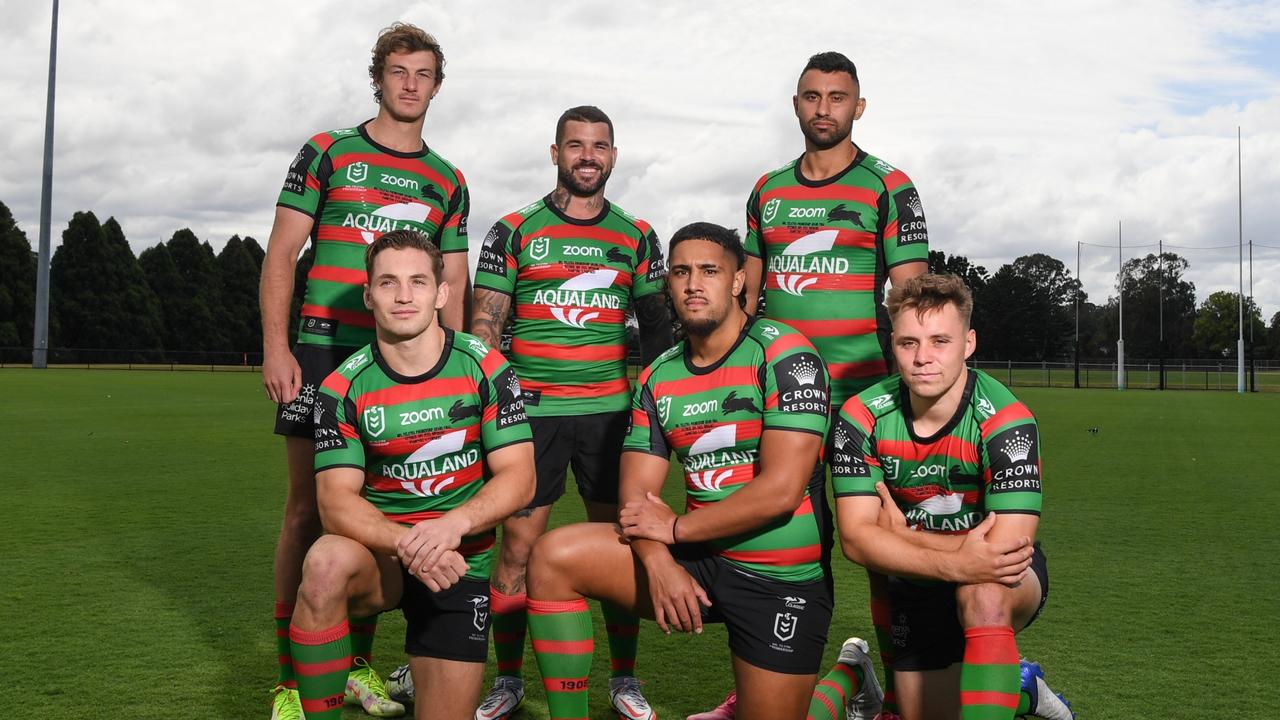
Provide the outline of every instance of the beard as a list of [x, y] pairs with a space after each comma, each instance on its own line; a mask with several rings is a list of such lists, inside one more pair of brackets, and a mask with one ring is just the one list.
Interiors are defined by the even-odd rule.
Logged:
[[[607, 170], [602, 166], [596, 163], [580, 163], [572, 169], [562, 166], [558, 167], [558, 179], [561, 185], [574, 195], [580, 197], [588, 197], [596, 194], [604, 188], [611, 173], [611, 169]], [[577, 179], [572, 171], [585, 167], [595, 168], [600, 172], [595, 181], [589, 184], [584, 184]]]
[[832, 130], [824, 132], [815, 131], [809, 124], [805, 123], [800, 126], [804, 136], [808, 142], [820, 150], [827, 150], [849, 140], [851, 132], [852, 123], [843, 127], [838, 125]]

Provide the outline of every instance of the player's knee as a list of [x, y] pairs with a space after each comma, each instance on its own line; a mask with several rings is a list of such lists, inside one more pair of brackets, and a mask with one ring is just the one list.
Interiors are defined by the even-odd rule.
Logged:
[[979, 627], [995, 625], [1008, 625], [1011, 621], [1011, 591], [1002, 585], [991, 583], [962, 585], [957, 588], [957, 603], [962, 623], [967, 627]]
[[333, 536], [325, 536], [312, 545], [303, 563], [303, 576], [298, 593], [299, 601], [317, 607], [346, 601], [349, 582], [358, 570], [358, 564], [347, 546], [351, 541]]
[[534, 545], [528, 558], [527, 571], [527, 580], [530, 593], [534, 594], [546, 590], [551, 583], [569, 579], [576, 565], [574, 561], [575, 555], [581, 550], [570, 543], [557, 542], [558, 530], [545, 535]]

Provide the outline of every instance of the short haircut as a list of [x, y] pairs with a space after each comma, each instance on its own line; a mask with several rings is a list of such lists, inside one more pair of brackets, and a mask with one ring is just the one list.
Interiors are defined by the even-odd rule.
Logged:
[[[695, 222], [678, 229], [671, 238], [668, 248], [668, 260], [674, 251], [675, 247], [682, 242], [689, 240], [705, 240], [721, 246], [732, 255], [736, 264], [735, 271], [743, 269], [746, 259], [746, 254], [737, 231], [710, 222]], [[737, 296], [738, 303], [741, 308], [745, 308], [745, 290]]]
[[367, 281], [372, 283], [373, 277], [373, 266], [375, 257], [384, 250], [393, 249], [420, 249], [428, 255], [436, 284], [440, 283], [443, 271], [443, 257], [439, 248], [422, 233], [413, 229], [400, 229], [385, 233], [371, 243], [366, 250], [365, 258]]
[[801, 76], [811, 70], [817, 70], [825, 73], [846, 72], [851, 76], [855, 84], [860, 84], [855, 64], [847, 57], [841, 53], [834, 51], [828, 51], [813, 55], [809, 58], [808, 62], [802, 71]]
[[386, 57], [395, 52], [409, 52], [430, 51], [436, 58], [437, 66], [435, 85], [438, 86], [444, 79], [445, 59], [440, 45], [434, 36], [409, 23], [397, 22], [382, 30], [372, 50], [372, 60], [368, 69], [374, 90], [375, 101], [380, 104], [382, 100], [382, 92], [379, 86], [386, 64]]
[[566, 123], [570, 121], [575, 121], [589, 123], [604, 123], [609, 127], [610, 144], [614, 144], [614, 128], [611, 120], [598, 106], [585, 105], [566, 109], [557, 121], [555, 139], [557, 146], [562, 142]]
[[914, 310], [918, 317], [930, 311], [939, 310], [947, 304], [953, 304], [959, 313], [967, 329], [970, 325], [973, 303], [971, 292], [959, 276], [952, 274], [937, 274], [927, 273], [910, 279], [898, 286], [894, 286], [887, 295], [887, 307], [891, 318], [897, 318], [900, 313], [909, 310]]

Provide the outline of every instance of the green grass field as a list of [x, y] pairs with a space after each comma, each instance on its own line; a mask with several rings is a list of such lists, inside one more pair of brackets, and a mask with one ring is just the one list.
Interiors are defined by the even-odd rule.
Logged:
[[[10, 686], [4, 717], [20, 718], [266, 718], [274, 668], [270, 560], [283, 499], [284, 473], [281, 441], [270, 433], [271, 411], [254, 373], [0, 370], [0, 427], [5, 438], [0, 503], [6, 515], [0, 546], [4, 567], [1, 599], [0, 670]], [[1044, 440], [1046, 503], [1041, 535], [1050, 560], [1052, 593], [1045, 615], [1018, 639], [1022, 652], [1045, 663], [1049, 679], [1088, 718], [1271, 718], [1276, 696], [1269, 677], [1280, 662], [1273, 622], [1280, 616], [1280, 536], [1277, 531], [1280, 396], [1223, 392], [1128, 392], [1026, 388], [1018, 392], [1039, 416]], [[642, 631], [639, 671], [661, 718], [675, 718], [716, 704], [731, 683], [722, 627], [698, 637], [665, 637], [649, 622]], [[872, 637], [862, 571], [841, 559], [837, 562], [837, 608], [827, 652], [830, 660], [848, 634]], [[386, 672], [399, 661], [403, 623], [394, 612], [381, 622], [376, 664]], [[599, 618], [593, 688], [603, 688], [608, 662]], [[567, 496], [553, 515], [557, 524], [581, 519], [581, 504]], [[524, 718], [547, 717], [535, 681]], [[592, 717], [607, 718], [604, 692], [593, 691]], [[668, 499], [680, 497], [678, 485], [669, 483]], [[538, 677], [530, 655], [526, 677]]]

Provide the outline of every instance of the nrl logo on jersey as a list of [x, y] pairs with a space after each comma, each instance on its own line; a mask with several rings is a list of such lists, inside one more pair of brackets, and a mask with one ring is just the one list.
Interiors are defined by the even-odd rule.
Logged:
[[533, 238], [530, 243], [530, 257], [535, 260], [542, 260], [548, 257], [550, 246], [550, 238], [545, 236]]
[[781, 204], [781, 200], [779, 198], [775, 198], [770, 200], [764, 205], [762, 218], [763, 222], [768, 223], [772, 222], [775, 219]]
[[787, 642], [794, 637], [798, 624], [798, 618], [793, 614], [780, 612], [776, 614], [773, 630], [773, 633], [777, 639], [783, 642]]
[[362, 416], [365, 430], [371, 437], [378, 437], [386, 430], [385, 415], [385, 410], [383, 406], [377, 405], [369, 407], [365, 410]]
[[900, 469], [900, 458], [889, 456], [880, 457], [881, 464], [886, 480], [892, 482], [897, 479]]
[[656, 404], [660, 421], [664, 426], [668, 423], [670, 415], [670, 410], [672, 403], [672, 396], [665, 396], [657, 400]]
[[350, 182], [355, 183], [362, 183], [367, 179], [369, 167], [365, 162], [357, 162], [347, 166], [347, 177]]

